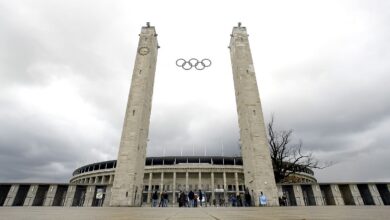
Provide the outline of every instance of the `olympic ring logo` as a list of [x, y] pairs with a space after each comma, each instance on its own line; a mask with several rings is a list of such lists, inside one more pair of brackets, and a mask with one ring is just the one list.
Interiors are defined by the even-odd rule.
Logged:
[[182, 67], [185, 70], [191, 70], [194, 66], [196, 70], [202, 70], [208, 67], [212, 64], [211, 60], [206, 58], [199, 61], [198, 59], [194, 58], [192, 58], [187, 61], [184, 59], [181, 58], [176, 60], [176, 64], [178, 67]]

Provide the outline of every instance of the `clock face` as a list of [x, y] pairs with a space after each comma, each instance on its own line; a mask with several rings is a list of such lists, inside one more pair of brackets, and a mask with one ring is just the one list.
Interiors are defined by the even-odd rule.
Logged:
[[149, 48], [147, 47], [141, 47], [138, 52], [139, 52], [140, 55], [147, 55], [149, 52]]

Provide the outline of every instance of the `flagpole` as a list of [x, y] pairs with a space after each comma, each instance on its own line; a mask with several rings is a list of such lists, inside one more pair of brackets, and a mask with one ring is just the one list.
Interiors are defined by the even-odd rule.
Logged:
[[222, 156], [224, 156], [224, 146], [222, 140], [221, 142], [222, 152]]

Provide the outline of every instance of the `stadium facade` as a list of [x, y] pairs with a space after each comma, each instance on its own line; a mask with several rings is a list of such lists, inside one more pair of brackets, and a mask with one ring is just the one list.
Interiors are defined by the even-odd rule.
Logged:
[[[229, 197], [239, 195], [243, 198], [245, 187], [242, 157], [204, 156], [174, 156], [170, 157], [148, 157], [145, 162], [141, 206], [151, 206], [151, 194], [156, 190], [160, 196], [162, 191], [166, 191], [169, 196], [169, 207], [178, 206], [177, 199], [179, 191], [198, 191], [200, 188], [206, 197], [207, 206], [230, 206]], [[68, 183], [0, 183], [0, 206], [62, 206], [66, 207], [75, 206], [91, 207], [100, 206], [110, 206], [112, 184], [115, 178], [116, 160], [110, 160], [86, 165], [76, 169]], [[300, 179], [300, 183], [289, 183], [277, 184], [278, 197], [286, 197], [288, 206], [319, 206], [334, 205], [338, 206], [349, 205], [361, 206], [366, 205], [390, 205], [390, 183], [383, 182], [331, 183], [318, 183], [311, 170], [305, 170], [294, 175]], [[279, 200], [275, 197], [269, 199]]]

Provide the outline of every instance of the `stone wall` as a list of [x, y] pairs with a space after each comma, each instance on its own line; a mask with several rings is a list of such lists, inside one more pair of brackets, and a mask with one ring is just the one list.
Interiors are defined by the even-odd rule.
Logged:
[[[286, 204], [289, 206], [319, 206], [334, 205], [338, 206], [349, 205], [362, 206], [369, 205], [378, 206], [389, 205], [390, 197], [390, 183], [371, 183], [329, 183], [307, 184], [277, 184], [278, 194], [280, 198], [279, 202], [282, 201], [280, 205]], [[52, 206], [59, 185], [67, 188], [66, 194], [62, 206], [81, 206], [85, 207], [98, 206], [109, 206], [112, 185], [96, 184], [61, 184], [39, 183], [0, 183], [0, 187], [7, 188], [9, 192], [1, 191], [0, 198], [4, 198], [2, 206], [35, 206]], [[181, 175], [155, 175], [151, 174], [147, 174], [148, 178], [144, 185], [148, 185], [150, 190], [143, 190], [142, 206], [150, 206], [150, 194], [153, 190], [157, 190], [159, 195], [163, 190], [167, 191], [169, 198], [169, 206], [177, 206], [176, 198], [180, 190], [192, 190], [197, 192], [196, 184], [199, 187], [199, 173], [192, 173], [175, 180], [173, 177]], [[239, 195], [243, 196], [243, 192], [244, 183], [242, 173], [237, 183], [240, 187], [238, 188], [229, 188], [236, 184], [236, 178], [228, 178], [229, 174], [227, 174], [225, 189], [223, 188], [223, 172], [214, 176], [222, 176], [216, 183], [213, 191], [210, 184], [208, 189], [203, 188], [202, 191], [206, 196], [210, 197], [207, 201], [207, 206], [213, 206], [213, 199], [217, 205], [231, 206], [228, 199], [231, 196]], [[97, 188], [105, 188], [102, 200], [96, 199], [96, 194]], [[203, 182], [212, 182], [212, 175], [201, 175], [201, 187]], [[172, 186], [176, 181], [176, 189]], [[36, 199], [38, 195], [45, 197]], [[226, 202], [223, 204], [219, 203], [222, 201]], [[150, 183], [149, 176], [152, 176]], [[23, 189], [23, 193], [18, 191]], [[377, 188], [380, 184], [380, 190]], [[182, 188], [178, 187], [179, 183]], [[289, 190], [293, 192], [289, 194]]]

